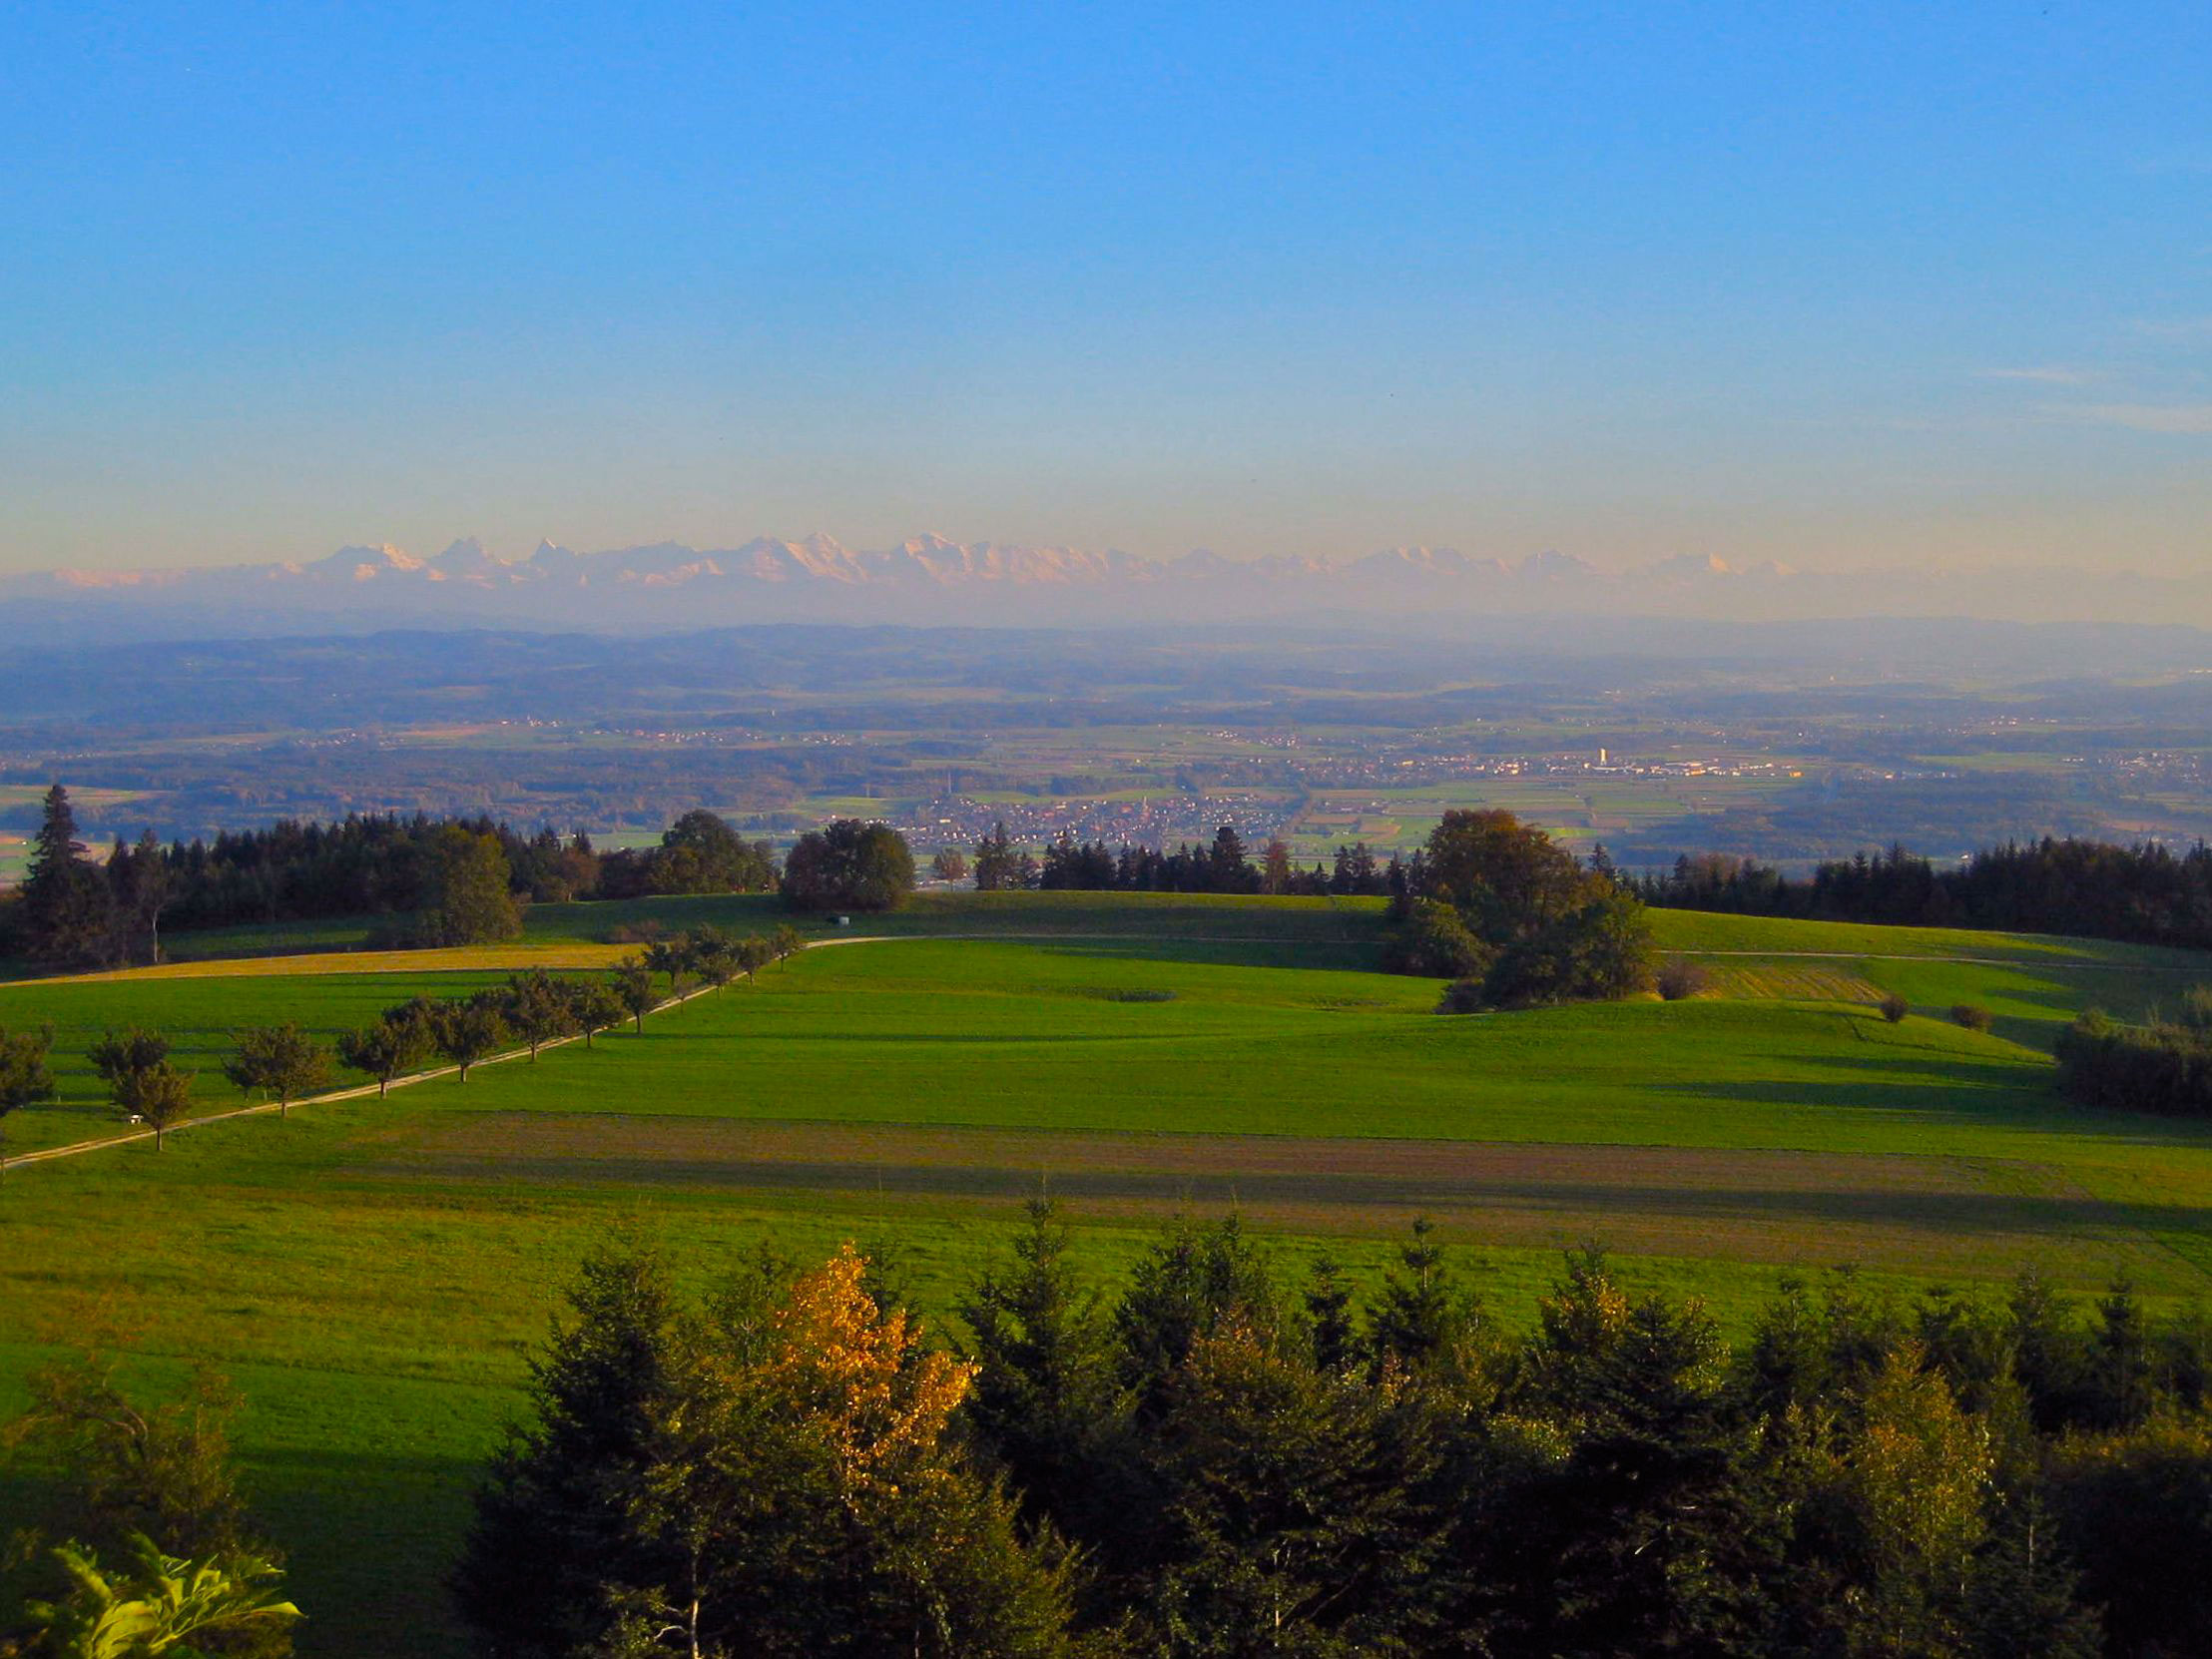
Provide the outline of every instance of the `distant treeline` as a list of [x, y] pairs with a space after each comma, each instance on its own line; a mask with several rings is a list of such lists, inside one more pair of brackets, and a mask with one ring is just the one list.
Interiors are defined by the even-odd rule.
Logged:
[[601, 853], [583, 832], [564, 837], [549, 828], [528, 835], [488, 818], [458, 819], [362, 815], [327, 825], [287, 821], [263, 829], [163, 844], [149, 832], [133, 843], [118, 839], [105, 862], [86, 857], [66, 791], [58, 786], [48, 794], [26, 880], [16, 901], [0, 906], [0, 954], [22, 953], [53, 966], [157, 961], [162, 932], [366, 915], [389, 918], [381, 942], [430, 945], [492, 941], [519, 932], [521, 902], [679, 893], [768, 890], [777, 884], [778, 870], [768, 842], [746, 840], [713, 812], [694, 811], [675, 821], [657, 846]]
[[1293, 895], [1401, 895], [1406, 889], [1405, 864], [1393, 855], [1385, 866], [1365, 840], [1337, 847], [1331, 867], [1317, 862], [1309, 871], [1294, 865], [1286, 842], [1271, 838], [1255, 860], [1234, 826], [1223, 826], [1209, 846], [1178, 845], [1173, 851], [1135, 844], [1082, 843], [1067, 835], [1047, 845], [1041, 864], [1007, 842], [1003, 825], [975, 845], [974, 865], [979, 889], [1032, 885], [1047, 890], [1254, 893]]
[[1994, 846], [1974, 853], [1958, 866], [1940, 868], [1902, 847], [1824, 863], [1808, 879], [1793, 879], [1755, 860], [1726, 854], [1683, 856], [1670, 872], [1640, 880], [1639, 893], [1653, 905], [1777, 916], [2045, 932], [2194, 947], [2212, 947], [2212, 849], [2201, 842], [2180, 854], [2157, 842], [2127, 846], [2070, 837]]

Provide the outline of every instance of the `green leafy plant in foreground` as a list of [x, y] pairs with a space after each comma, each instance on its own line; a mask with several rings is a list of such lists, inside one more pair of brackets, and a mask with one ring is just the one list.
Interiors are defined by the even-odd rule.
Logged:
[[126, 1571], [110, 1571], [81, 1545], [63, 1544], [52, 1553], [72, 1584], [68, 1595], [60, 1602], [32, 1602], [28, 1609], [45, 1651], [59, 1659], [147, 1659], [160, 1654], [182, 1659], [197, 1652], [188, 1639], [257, 1623], [295, 1621], [303, 1616], [293, 1603], [276, 1598], [282, 1572], [267, 1560], [249, 1555], [218, 1562], [169, 1556], [142, 1533], [130, 1539], [132, 1559]]

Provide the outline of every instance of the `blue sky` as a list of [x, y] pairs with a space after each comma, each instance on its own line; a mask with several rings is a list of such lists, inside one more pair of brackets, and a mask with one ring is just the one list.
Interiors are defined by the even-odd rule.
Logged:
[[1826, 567], [2025, 559], [2192, 571], [2212, 557], [2212, 7], [2188, 5], [1287, 7], [1226, 6], [14, 7], [0, 52], [0, 570], [313, 556], [347, 540], [435, 547], [471, 532], [498, 550], [828, 531], [860, 546], [914, 532], [1174, 552], [1352, 552], [1415, 541], [1510, 557], [1550, 546], [1612, 564], [1686, 551]]

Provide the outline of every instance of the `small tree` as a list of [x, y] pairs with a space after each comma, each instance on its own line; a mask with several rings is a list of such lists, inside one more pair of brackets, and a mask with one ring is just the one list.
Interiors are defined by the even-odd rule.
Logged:
[[936, 880], [949, 883], [955, 883], [966, 878], [970, 868], [968, 856], [958, 848], [948, 846], [939, 849], [933, 857], [931, 865], [932, 875]]
[[665, 974], [669, 982], [669, 994], [673, 997], [680, 992], [682, 978], [693, 970], [692, 952], [688, 941], [666, 940], [649, 943], [641, 958], [644, 966], [651, 972]]
[[781, 923], [768, 936], [775, 961], [783, 962], [807, 949], [806, 936], [796, 927], [788, 923]]
[[534, 969], [524, 974], [511, 977], [497, 998], [499, 1019], [526, 1043], [533, 1064], [543, 1043], [572, 1033], [576, 1028], [570, 1000], [560, 986], [542, 969]]
[[100, 1042], [92, 1045], [87, 1054], [99, 1075], [109, 1086], [112, 1099], [120, 1106], [127, 1106], [127, 1098], [136, 1092], [139, 1078], [166, 1060], [170, 1050], [168, 1038], [133, 1026], [120, 1033], [106, 1032]]
[[1993, 1018], [1989, 1010], [1984, 1006], [1963, 1003], [1953, 1005], [1949, 1011], [1951, 1020], [1963, 1029], [1976, 1032], [1989, 1032], [1993, 1023]]
[[0, 1026], [0, 1126], [12, 1111], [54, 1099], [56, 1086], [47, 1062], [54, 1036], [52, 1026], [43, 1026], [36, 1031], [11, 1034]]
[[612, 983], [612, 992], [634, 1020], [638, 1034], [642, 1035], [644, 1017], [658, 1007], [659, 999], [652, 982], [653, 971], [643, 959], [631, 958], [616, 968]]
[[1690, 999], [1705, 994], [1711, 987], [1711, 973], [1702, 964], [1676, 957], [1660, 967], [1656, 976], [1656, 988], [1663, 999], [1669, 1001]]
[[277, 1100], [280, 1118], [288, 1117], [289, 1102], [323, 1087], [329, 1081], [331, 1056], [328, 1050], [291, 1023], [247, 1029], [239, 1034], [236, 1051], [224, 1068], [225, 1076], [245, 1093], [259, 1093]]
[[998, 821], [992, 833], [979, 839], [974, 846], [972, 866], [975, 888], [979, 891], [998, 891], [1018, 886], [1017, 853], [1010, 840], [1003, 821]]
[[588, 1048], [593, 1047], [593, 1039], [597, 1032], [618, 1023], [626, 1014], [627, 1008], [615, 985], [608, 980], [594, 977], [565, 979], [557, 982], [567, 1002], [574, 1029], [581, 1032]]
[[2180, 1024], [2196, 1031], [2212, 1031], [2212, 984], [2194, 983], [2185, 989], [2181, 998], [2177, 1017]]
[[167, 1059], [135, 1075], [127, 1097], [120, 1098], [120, 1103], [155, 1130], [158, 1151], [164, 1149], [168, 1130], [184, 1121], [189, 1114], [194, 1074], [178, 1071]]
[[736, 942], [719, 928], [703, 926], [688, 934], [684, 942], [692, 969], [704, 982], [719, 991], [740, 971]]
[[1440, 1014], [1471, 1014], [1485, 1012], [1489, 1006], [1485, 996], [1483, 981], [1478, 979], [1460, 979], [1452, 981], [1445, 989], [1433, 1011]]
[[1884, 997], [1878, 1006], [1883, 1018], [1890, 1024], [1899, 1024], [1911, 1013], [1911, 1005], [1902, 997], [1893, 993]]
[[420, 1064], [433, 1050], [433, 1041], [425, 1023], [414, 1019], [394, 1017], [395, 1010], [368, 1027], [342, 1034], [337, 1043], [338, 1057], [347, 1067], [367, 1073], [378, 1082], [379, 1099], [385, 1096], [392, 1081]]
[[736, 966], [743, 972], [749, 983], [753, 983], [759, 970], [775, 959], [775, 953], [768, 940], [758, 935], [750, 935], [737, 942], [734, 953]]
[[435, 1005], [432, 1023], [433, 1038], [437, 1051], [457, 1068], [458, 1080], [463, 1083], [471, 1066], [495, 1054], [510, 1033], [493, 999], [481, 995]]

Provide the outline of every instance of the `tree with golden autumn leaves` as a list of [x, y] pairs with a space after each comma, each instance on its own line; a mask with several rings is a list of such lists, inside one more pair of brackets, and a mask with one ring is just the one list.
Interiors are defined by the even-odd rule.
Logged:
[[1068, 1567], [1063, 1553], [1018, 1537], [1012, 1501], [948, 1443], [947, 1426], [971, 1386], [974, 1368], [924, 1346], [921, 1326], [903, 1311], [880, 1309], [865, 1287], [866, 1260], [849, 1244], [820, 1268], [793, 1278], [756, 1268], [706, 1310], [685, 1303], [654, 1254], [629, 1249], [588, 1262], [565, 1322], [532, 1377], [537, 1420], [505, 1450], [484, 1490], [458, 1585], [467, 1612], [497, 1652], [553, 1655], [913, 1655], [1038, 1656], [1068, 1653]]

